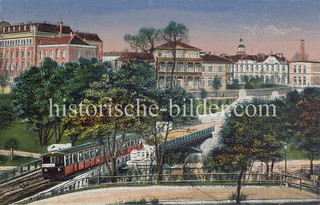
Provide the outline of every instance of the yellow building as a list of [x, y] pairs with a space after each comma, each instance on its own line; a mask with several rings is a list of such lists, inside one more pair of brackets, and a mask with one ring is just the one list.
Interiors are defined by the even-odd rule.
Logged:
[[[202, 60], [200, 56], [200, 49], [181, 42], [177, 42], [176, 49], [176, 65], [173, 74], [173, 85], [182, 87], [186, 90], [200, 90], [202, 86], [201, 80], [201, 76]], [[161, 88], [170, 87], [172, 68], [173, 70], [173, 62], [174, 62], [170, 44], [166, 43], [159, 46], [155, 48], [154, 54], [156, 62], [157, 75], [158, 81], [158, 86]]]
[[234, 62], [230, 60], [220, 56], [212, 55], [210, 53], [208, 54], [201, 55], [202, 61], [202, 85], [204, 89], [208, 91], [213, 90], [213, 83], [214, 79], [216, 76], [220, 79], [221, 87], [220, 89], [225, 90], [227, 85], [227, 73], [228, 69], [230, 70], [231, 66]]
[[305, 87], [308, 86], [320, 86], [320, 62], [310, 61], [294, 61], [289, 63], [289, 81], [290, 85], [297, 86]]

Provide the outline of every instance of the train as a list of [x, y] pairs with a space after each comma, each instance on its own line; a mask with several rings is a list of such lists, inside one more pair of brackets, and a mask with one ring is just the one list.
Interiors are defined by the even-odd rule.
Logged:
[[[99, 165], [100, 164], [105, 163], [105, 158], [110, 162], [110, 156], [106, 147], [104, 151], [104, 146], [97, 142], [91, 142], [83, 144], [58, 150], [54, 150], [46, 153], [42, 155], [42, 174], [45, 179], [60, 180], [64, 180], [70, 178], [75, 175], [88, 169]], [[142, 150], [142, 143], [139, 137], [133, 134], [129, 134], [125, 136], [125, 140], [122, 147], [120, 148], [120, 141], [118, 136], [117, 138], [116, 147], [116, 151], [120, 149], [119, 155], [116, 161], [116, 166], [119, 167], [126, 164], [126, 162], [130, 160], [130, 153], [134, 150]], [[106, 157], [103, 156], [106, 152]]]

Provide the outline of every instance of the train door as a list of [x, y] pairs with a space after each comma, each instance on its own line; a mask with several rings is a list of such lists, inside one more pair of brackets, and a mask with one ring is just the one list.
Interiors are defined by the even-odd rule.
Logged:
[[79, 157], [78, 162], [79, 160], [78, 165], [78, 169], [79, 171], [84, 169], [85, 168], [84, 159], [84, 153], [83, 152], [79, 152]]
[[78, 153], [74, 153], [72, 154], [73, 158], [73, 168], [74, 172], [77, 172], [78, 170]]

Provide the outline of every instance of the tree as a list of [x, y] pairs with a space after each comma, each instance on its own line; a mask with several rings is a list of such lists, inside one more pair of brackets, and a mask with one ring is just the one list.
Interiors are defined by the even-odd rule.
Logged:
[[297, 132], [296, 134], [299, 141], [299, 148], [305, 151], [308, 158], [310, 162], [310, 174], [313, 175], [313, 161], [315, 157], [320, 155], [320, 112], [320, 97], [308, 100], [306, 98], [298, 103], [298, 115], [296, 120], [296, 124]]
[[[40, 67], [33, 67], [25, 72], [19, 77], [15, 79], [16, 86], [13, 90], [13, 102], [19, 117], [27, 119], [32, 131], [38, 132], [39, 143], [43, 145], [47, 144], [52, 137], [55, 136], [55, 143], [59, 142], [64, 132], [69, 125], [65, 124], [61, 127], [61, 121], [64, 115], [63, 104], [67, 109], [70, 104], [75, 104], [84, 99], [84, 90], [89, 87], [89, 84], [97, 79], [101, 78], [102, 73], [104, 73], [108, 70], [103, 63], [98, 63], [94, 58], [90, 61], [85, 59], [81, 59], [76, 63], [68, 63], [64, 66], [60, 66], [54, 61], [48, 58], [47, 58], [41, 63]], [[59, 108], [58, 110], [54, 105], [55, 103]]]
[[149, 54], [150, 58], [152, 55], [154, 50], [155, 44], [159, 39], [160, 30], [159, 32], [159, 30], [152, 27], [144, 27], [139, 30], [138, 34], [134, 35], [130, 34], [125, 34], [124, 36], [124, 40], [129, 43], [131, 47], [135, 49], [139, 49], [143, 52]]
[[12, 123], [15, 119], [15, 113], [13, 109], [10, 105], [8, 105], [2, 104], [4, 105], [0, 105], [0, 129], [3, 129], [11, 125]]
[[14, 149], [17, 149], [18, 145], [18, 141], [14, 138], [10, 138], [6, 143], [5, 147], [11, 150], [11, 162], [13, 159], [14, 153]]
[[217, 76], [216, 75], [213, 81], [213, 89], [215, 90], [216, 94], [216, 99], [217, 97], [217, 92], [218, 90], [221, 86], [221, 81], [219, 77]]
[[[219, 133], [221, 148], [214, 150], [209, 158], [209, 162], [212, 167], [220, 168], [222, 167], [235, 169], [239, 171], [237, 182], [237, 186], [236, 201], [238, 205], [240, 203], [242, 179], [248, 167], [249, 163], [256, 159], [268, 159], [269, 153], [281, 148], [281, 142], [276, 138], [278, 130], [272, 129], [275, 123], [268, 123], [273, 121], [276, 118], [272, 116], [266, 117], [267, 108], [262, 106], [263, 116], [260, 116], [254, 111], [253, 106], [248, 106], [248, 103], [242, 103], [240, 107], [239, 105], [237, 111], [241, 116], [237, 116], [233, 109], [229, 118], [227, 117], [226, 121]], [[258, 100], [258, 99], [251, 102], [253, 105], [258, 105], [264, 101]], [[245, 113], [246, 108], [249, 114]]]
[[8, 84], [8, 78], [6, 74], [0, 74], [0, 86], [2, 90], [2, 94], [3, 93], [5, 88]]
[[168, 25], [163, 30], [162, 28], [161, 34], [164, 41], [170, 45], [172, 54], [173, 56], [173, 67], [171, 72], [170, 87], [173, 87], [173, 75], [176, 65], [176, 51], [178, 43], [183, 41], [187, 40], [189, 35], [188, 33], [189, 29], [183, 24], [174, 22], [175, 21], [170, 21]]

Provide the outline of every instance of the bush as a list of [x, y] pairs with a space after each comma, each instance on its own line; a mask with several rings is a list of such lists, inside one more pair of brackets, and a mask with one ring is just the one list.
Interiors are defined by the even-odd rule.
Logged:
[[201, 90], [200, 96], [201, 94], [201, 100], [205, 99], [207, 97], [207, 93], [205, 89], [203, 87]]
[[159, 200], [156, 198], [152, 198], [154, 199], [150, 200], [150, 203], [153, 205], [158, 205], [159, 204]]
[[[247, 199], [248, 196], [242, 193], [240, 193], [240, 201], [248, 200]], [[236, 200], [236, 196], [237, 196], [236, 192], [232, 192], [232, 194], [229, 198], [229, 200]]]

